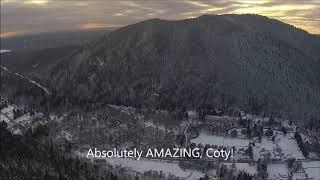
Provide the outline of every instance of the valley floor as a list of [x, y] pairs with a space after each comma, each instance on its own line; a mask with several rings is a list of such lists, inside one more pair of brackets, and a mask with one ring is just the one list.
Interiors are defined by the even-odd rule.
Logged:
[[[139, 160], [127, 158], [88, 158], [92, 163], [108, 169], [112, 168], [117, 172], [125, 170], [129, 174], [144, 179], [151, 179], [155, 178], [164, 179], [197, 179], [204, 178], [215, 179], [246, 175], [250, 178], [275, 179], [299, 179], [303, 178], [317, 180], [320, 176], [320, 165], [319, 152], [315, 148], [319, 142], [314, 137], [299, 130], [297, 126], [284, 119], [275, 119], [271, 122], [269, 118], [245, 114], [238, 117], [222, 116], [213, 116], [207, 115], [205, 119], [200, 121], [195, 111], [188, 111], [186, 116], [179, 120], [175, 118], [176, 112], [172, 112], [147, 109], [138, 109], [127, 107], [109, 105], [105, 107], [93, 109], [89, 111], [77, 110], [67, 111], [62, 114], [52, 113], [48, 116], [43, 113], [35, 111], [19, 105], [4, 103], [1, 109], [1, 120], [8, 124], [7, 128], [14, 134], [22, 135], [29, 130], [50, 123], [49, 136], [63, 152], [70, 151], [75, 157], [86, 158], [87, 153], [90, 148], [110, 149], [114, 148], [121, 149], [134, 149], [146, 150], [150, 148], [199, 148], [203, 153], [207, 148], [226, 149], [233, 148], [234, 154], [227, 160], [206, 157], [198, 158], [143, 158]], [[7, 101], [2, 98], [2, 102]]]

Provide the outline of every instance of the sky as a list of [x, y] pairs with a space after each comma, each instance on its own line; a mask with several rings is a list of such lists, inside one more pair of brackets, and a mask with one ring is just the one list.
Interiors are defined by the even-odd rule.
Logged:
[[88, 30], [102, 28], [117, 28], [144, 20], [153, 18], [170, 19], [180, 19], [193, 18], [205, 14], [258, 14], [267, 16], [293, 25], [314, 34], [320, 34], [320, 0], [201, 0], [128, 0], [126, 1], [118, 0], [20, 0], [1, 0], [1, 38], [27, 34], [34, 34], [46, 32], [50, 32], [72, 30]]

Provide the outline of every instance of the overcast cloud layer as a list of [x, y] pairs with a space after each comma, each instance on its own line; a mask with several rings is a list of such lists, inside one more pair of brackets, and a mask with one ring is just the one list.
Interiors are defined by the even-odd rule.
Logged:
[[152, 18], [173, 19], [182, 19], [196, 17], [205, 14], [228, 14], [233, 13], [237, 14], [252, 13], [268, 16], [291, 24], [306, 30], [311, 33], [320, 34], [320, 0], [217, 0], [195, 1], [191, 0], [187, 1], [181, 0], [133, 0], [129, 1], [105, 0], [80, 0], [76, 1], [60, 0], [1, 0], [1, 37], [15, 36], [21, 34], [48, 32], [81, 29], [110, 28], [115, 28]]

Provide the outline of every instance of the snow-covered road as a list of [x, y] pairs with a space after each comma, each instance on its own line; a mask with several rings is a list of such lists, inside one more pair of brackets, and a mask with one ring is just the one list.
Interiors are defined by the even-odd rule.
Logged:
[[49, 90], [45, 87], [39, 83], [33, 80], [32, 80], [29, 78], [18, 73], [14, 73], [9, 70], [8, 68], [1, 66], [0, 65], [0, 69], [1, 69], [7, 72], [8, 73], [13, 75], [21, 79], [28, 81], [28, 82], [33, 84], [44, 91], [47, 95], [50, 95], [51, 94]]

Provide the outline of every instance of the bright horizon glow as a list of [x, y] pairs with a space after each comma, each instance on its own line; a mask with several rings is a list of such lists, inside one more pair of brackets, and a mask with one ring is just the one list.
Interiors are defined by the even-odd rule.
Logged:
[[24, 2], [27, 4], [43, 5], [44, 5], [48, 3], [48, 0], [31, 0], [29, 1]]
[[81, 24], [80, 29], [92, 29], [107, 28], [111, 28], [120, 27], [121, 25], [108, 24], [100, 23], [87, 23], [82, 25]]

